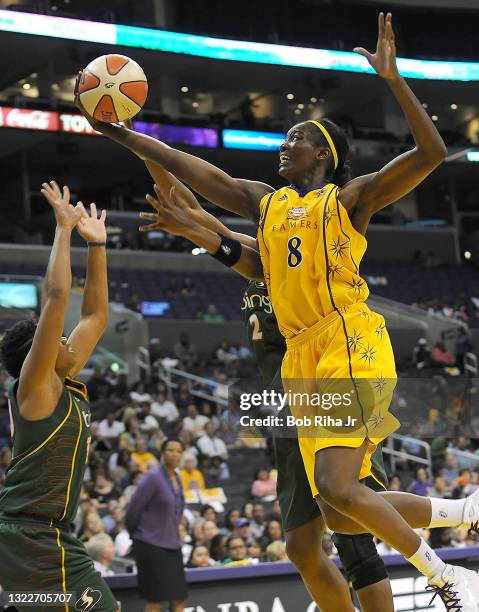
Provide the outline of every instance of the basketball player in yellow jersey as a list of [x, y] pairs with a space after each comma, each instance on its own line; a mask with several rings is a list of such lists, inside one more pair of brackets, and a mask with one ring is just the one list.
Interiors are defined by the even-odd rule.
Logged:
[[[366, 247], [364, 233], [373, 214], [407, 194], [423, 181], [445, 158], [446, 150], [442, 139], [421, 104], [397, 70], [395, 43], [390, 14], [379, 14], [379, 34], [375, 54], [358, 47], [355, 51], [366, 57], [376, 72], [387, 84], [402, 110], [411, 130], [415, 146], [374, 173], [349, 180], [347, 169], [348, 142], [342, 130], [330, 121], [304, 122], [293, 127], [281, 148], [279, 172], [292, 186], [273, 196], [274, 189], [263, 183], [233, 178], [211, 164], [120, 126], [92, 123], [94, 127], [143, 158], [159, 163], [207, 199], [223, 208], [258, 221], [261, 213], [261, 224], [258, 236], [265, 274], [277, 319], [288, 339], [289, 349], [284, 362], [287, 376], [341, 378], [345, 371], [356, 387], [357, 379], [369, 376], [394, 380], [394, 362], [388, 339], [381, 319], [362, 304], [368, 292], [358, 274], [356, 259]], [[475, 572], [446, 566], [404, 520], [413, 506], [409, 499], [399, 515], [397, 509], [401, 504], [365, 488], [358, 479], [367, 471], [369, 445], [379, 440], [397, 426], [384, 407], [384, 400], [363, 407], [362, 429], [355, 438], [338, 433], [334, 446], [327, 446], [318, 438], [302, 447], [303, 457], [313, 491], [329, 526], [338, 532], [351, 533], [370, 531], [399, 551], [428, 579], [431, 586], [448, 606], [464, 612], [479, 612], [479, 577]], [[217, 258], [248, 273], [247, 259], [251, 264], [250, 272], [258, 274], [252, 250], [229, 238], [216, 235], [210, 242], [218, 245]], [[280, 220], [269, 216], [273, 206], [284, 206], [286, 231], [277, 231], [270, 224]], [[431, 524], [437, 524], [442, 513], [432, 501]], [[365, 355], [362, 360], [354, 355], [365, 333]], [[311, 214], [319, 225], [316, 231], [308, 227], [306, 213]], [[305, 261], [301, 246], [307, 247], [308, 257], [316, 259]], [[342, 267], [344, 282], [340, 286], [338, 265]], [[317, 210], [313, 210], [315, 193], [320, 202]], [[370, 345], [376, 331], [380, 344]], [[287, 280], [277, 276], [287, 268]], [[378, 366], [375, 370], [362, 371], [371, 365]], [[285, 205], [286, 198], [292, 198], [293, 205]], [[315, 244], [309, 234], [317, 236]], [[302, 234], [290, 233], [294, 228]]]

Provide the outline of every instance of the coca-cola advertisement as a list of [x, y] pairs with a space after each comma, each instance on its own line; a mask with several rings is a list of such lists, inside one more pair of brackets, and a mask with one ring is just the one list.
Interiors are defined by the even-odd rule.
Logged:
[[22, 109], [7, 107], [0, 107], [0, 127], [27, 129], [45, 131], [58, 131], [59, 127], [59, 122], [58, 113], [49, 111]]

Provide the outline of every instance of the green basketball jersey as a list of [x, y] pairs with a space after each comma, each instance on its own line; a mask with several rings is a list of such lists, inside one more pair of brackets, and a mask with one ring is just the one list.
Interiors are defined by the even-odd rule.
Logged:
[[91, 414], [85, 384], [66, 378], [58, 404], [51, 416], [37, 421], [26, 420], [20, 413], [16, 398], [18, 379], [12, 382], [8, 391], [13, 443], [12, 460], [7, 470], [4, 487], [0, 492], [0, 518], [20, 518], [69, 525], [76, 516], [88, 453], [90, 441], [90, 428]]
[[281, 364], [286, 348], [285, 340], [279, 330], [277, 322], [265, 284], [259, 281], [249, 281], [245, 292], [241, 309], [248, 336], [249, 343], [258, 363], [265, 384], [270, 384]]

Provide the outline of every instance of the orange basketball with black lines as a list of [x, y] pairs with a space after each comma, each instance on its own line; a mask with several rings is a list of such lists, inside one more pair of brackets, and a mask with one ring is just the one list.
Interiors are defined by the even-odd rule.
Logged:
[[90, 63], [82, 72], [78, 87], [78, 92], [81, 102], [87, 113], [96, 119], [108, 123], [122, 121], [132, 118], [141, 110], [145, 103], [148, 92], [148, 85], [146, 77], [142, 69], [137, 62], [125, 56], [116, 54], [110, 54], [99, 57]]

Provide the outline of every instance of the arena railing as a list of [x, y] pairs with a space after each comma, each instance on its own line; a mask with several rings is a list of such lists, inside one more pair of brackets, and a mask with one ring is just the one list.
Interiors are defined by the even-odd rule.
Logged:
[[[197, 376], [176, 368], [159, 364], [159, 377], [167, 386], [169, 391], [178, 388], [181, 383], [186, 383], [188, 387], [188, 391], [191, 395], [214, 403], [217, 409], [217, 413], [220, 414], [224, 408], [228, 407], [228, 400], [215, 396], [211, 393], [195, 388], [195, 384], [199, 384], [203, 386], [215, 388], [222, 384], [215, 380], [204, 377]], [[181, 380], [179, 382], [175, 378]]]
[[[429, 477], [432, 477], [432, 454], [430, 444], [420, 439], [414, 438], [410, 436], [405, 436], [398, 434], [393, 434], [388, 437], [386, 442], [383, 446], [383, 453], [390, 457], [392, 473], [396, 473], [397, 460], [407, 460], [425, 467], [427, 469]], [[394, 444], [396, 441], [403, 442], [412, 442], [425, 450], [425, 457], [421, 457], [417, 455], [401, 450], [401, 451], [394, 449]]]

